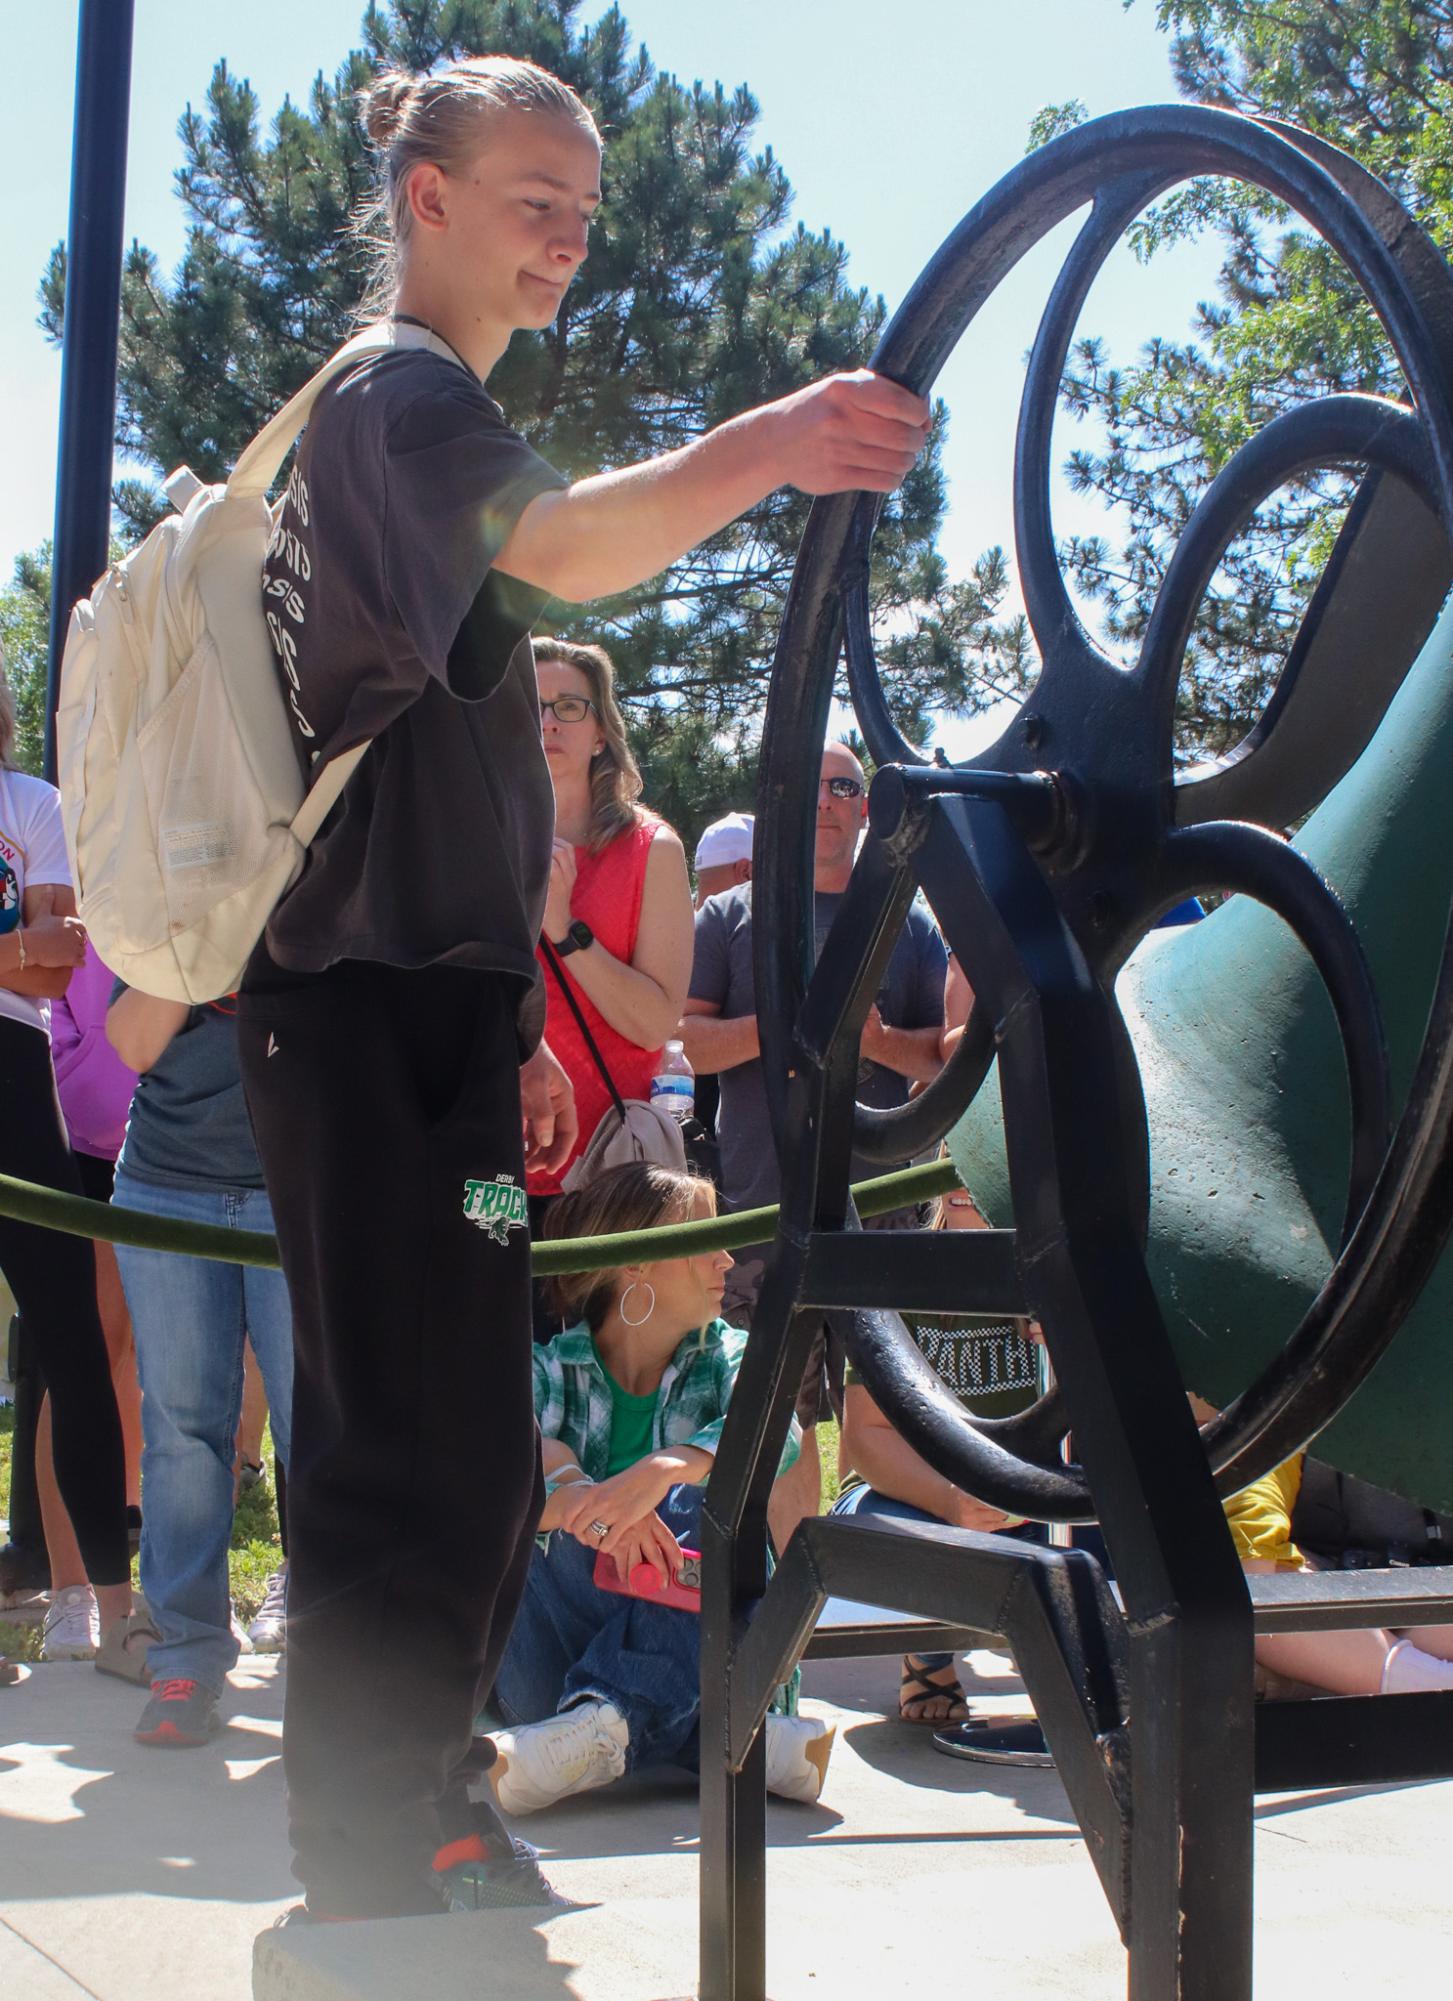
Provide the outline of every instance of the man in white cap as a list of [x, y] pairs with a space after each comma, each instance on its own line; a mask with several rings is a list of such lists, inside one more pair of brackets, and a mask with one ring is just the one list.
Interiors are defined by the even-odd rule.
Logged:
[[732, 811], [706, 827], [695, 849], [694, 868], [697, 884], [695, 907], [698, 911], [707, 898], [745, 883], [751, 879], [754, 816]]

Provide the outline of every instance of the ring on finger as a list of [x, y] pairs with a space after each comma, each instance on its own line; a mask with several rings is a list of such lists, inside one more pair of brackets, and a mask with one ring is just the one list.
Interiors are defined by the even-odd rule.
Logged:
[[611, 1532], [610, 1525], [597, 1519], [589, 1524], [588, 1533], [603, 1541]]

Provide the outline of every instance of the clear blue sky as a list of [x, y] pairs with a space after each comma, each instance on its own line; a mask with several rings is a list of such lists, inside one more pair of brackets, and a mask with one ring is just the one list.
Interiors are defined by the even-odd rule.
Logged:
[[[1029, 120], [1043, 104], [1080, 96], [1094, 113], [1173, 98], [1166, 40], [1155, 31], [1150, 0], [1123, 9], [1119, 0], [887, 0], [624, 0], [627, 22], [660, 67], [681, 77], [749, 84], [761, 105], [760, 138], [773, 146], [797, 192], [796, 215], [811, 228], [830, 227], [851, 252], [851, 276], [895, 305], [938, 243], [975, 199], [1022, 155]], [[50, 248], [66, 231], [77, 0], [5, 10], [9, 89], [0, 154], [6, 198], [0, 213], [0, 378], [8, 475], [0, 489], [0, 576], [8, 576], [14, 555], [51, 532], [59, 363], [34, 324], [36, 286]], [[180, 156], [176, 123], [186, 101], [200, 102], [219, 56], [252, 81], [268, 117], [355, 42], [364, 0], [138, 0], [126, 227], [171, 265], [182, 245], [182, 214], [171, 187]], [[952, 506], [943, 544], [951, 565], [964, 566], [990, 542], [1007, 541], [1013, 424], [1024, 355], [1072, 224], [1025, 260], [979, 319], [939, 382], [954, 419], [946, 460]], [[1215, 263], [1209, 249], [1191, 247], [1142, 270], [1124, 253], [1105, 271], [1084, 319], [1125, 354], [1153, 332], [1181, 333], [1196, 298], [1209, 293]], [[1089, 523], [1062, 499], [1060, 528]], [[598, 0], [584, 0], [583, 19], [603, 11]], [[1070, 442], [1063, 421], [1056, 442], [1060, 458]]]

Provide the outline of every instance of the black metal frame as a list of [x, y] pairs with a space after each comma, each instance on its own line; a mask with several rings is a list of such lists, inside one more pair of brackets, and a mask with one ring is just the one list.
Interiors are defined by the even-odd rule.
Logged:
[[73, 604], [88, 593], [108, 561], [134, 0], [81, 0], [68, 228], [60, 428], [53, 552], [44, 764], [46, 777], [56, 777], [55, 719], [64, 646]]
[[[976, 206], [926, 270], [884, 336], [872, 365], [925, 394], [962, 330], [1022, 252], [1078, 206], [1091, 205], [1046, 311], [1026, 375], [1014, 493], [1020, 575], [1044, 666], [1035, 692], [995, 747], [959, 770], [932, 766], [893, 726], [873, 662], [865, 581], [878, 500], [840, 495], [813, 506], [780, 636], [765, 726], [755, 873], [755, 957], [764, 1060], [782, 1170], [782, 1217], [703, 1514], [701, 1990], [704, 2001], [759, 2001], [765, 1990], [763, 1712], [831, 1591], [1009, 1638], [1124, 1936], [1135, 2001], [1243, 2001], [1251, 1992], [1251, 1807], [1258, 1767], [1296, 1784], [1447, 1768], [1450, 1700], [1302, 1705], [1253, 1721], [1251, 1601], [1217, 1499], [1268, 1470], [1327, 1423], [1385, 1349], [1443, 1247], [1453, 1210], [1453, 956], [1446, 954], [1425, 1046], [1403, 1116], [1389, 1141], [1386, 1060], [1376, 998], [1355, 936], [1335, 897], [1291, 848], [1237, 816], [1279, 827], [1317, 801], [1362, 750], [1427, 634], [1453, 571], [1453, 281], [1434, 248], [1363, 170], [1305, 135], [1205, 108], [1165, 107], [1098, 120], [1033, 155]], [[1065, 356], [1090, 284], [1129, 220], [1173, 182], [1208, 172], [1248, 180], [1280, 196], [1338, 251], [1358, 278], [1401, 360], [1409, 406], [1338, 396], [1283, 419], [1238, 453], [1202, 501], [1171, 566], [1137, 667], [1125, 673], [1103, 658], [1076, 618], [1058, 565], [1049, 510], [1050, 429]], [[1306, 946], [1333, 998], [1346, 1053], [1355, 1132], [1344, 1247], [1331, 1277], [1281, 1357], [1198, 1438], [1146, 1270], [1147, 1130], [1138, 1069], [1114, 996], [1115, 975], [1153, 922], [1189, 889], [1233, 886], [1276, 909]], [[1290, 475], [1330, 462], [1370, 468], [1303, 630], [1257, 730], [1219, 765], [1177, 776], [1170, 757], [1174, 687], [1196, 604], [1225, 547], [1261, 501]], [[984, 1499], [1044, 1521], [1101, 1520], [1124, 1608], [1087, 1557], [908, 1524], [807, 1521], [767, 1583], [766, 1500], [816, 1315], [826, 1310], [878, 1402], [934, 1467]], [[959, 1057], [909, 1108], [878, 1114], [853, 1105], [858, 1040], [878, 974], [915, 891], [925, 892], [977, 998]], [[942, 1138], [981, 1086], [997, 1053], [1014, 1213], [1013, 1232], [859, 1237], [847, 1185], [852, 1149], [896, 1161]], [[1057, 1388], [1019, 1418], [971, 1425], [911, 1344], [893, 1308], [1033, 1312], [1045, 1327]], [[843, 647], [859, 723], [877, 765], [869, 835], [816, 966], [811, 963], [811, 788]], [[1319, 729], [1328, 685], [1342, 686], [1341, 627], [1368, 619], [1367, 547], [1381, 551], [1377, 680]], [[1079, 1464], [1063, 1463], [1071, 1423]]]

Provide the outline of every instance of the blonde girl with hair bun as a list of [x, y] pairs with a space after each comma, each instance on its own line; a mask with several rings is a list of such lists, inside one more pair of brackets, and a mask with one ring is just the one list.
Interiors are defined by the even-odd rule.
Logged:
[[395, 346], [345, 372], [319, 399], [295, 459], [262, 579], [263, 598], [302, 769], [365, 741], [369, 745], [248, 966], [238, 1006], [242, 1067], [295, 1315], [294, 1468], [290, 1481], [289, 1686], [284, 1751], [296, 1872], [307, 1893], [298, 1920], [427, 1914], [464, 1902], [544, 1902], [549, 1888], [497, 1819], [468, 1801], [472, 1717], [497, 1668], [527, 1573], [543, 1496], [532, 1404], [526, 1169], [558, 1170], [578, 1127], [568, 1080], [541, 1037], [543, 1006], [535, 959], [550, 888], [555, 812], [528, 634], [549, 597], [576, 603], [632, 590], [783, 485], [814, 493], [897, 487], [927, 440], [929, 405], [896, 384], [858, 369], [745, 412], [659, 459], [567, 482], [514, 431], [484, 385], [515, 332], [548, 328], [584, 258], [601, 192], [601, 138], [587, 105], [566, 84], [529, 62], [486, 54], [421, 76], [381, 76], [361, 110], [378, 158], [379, 270], [369, 309], [395, 322]]

